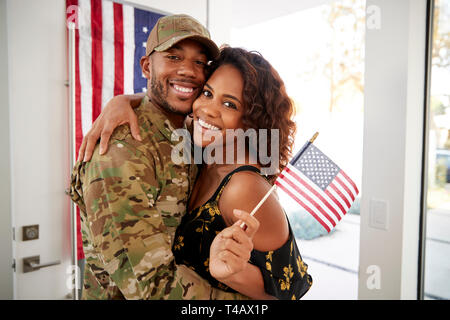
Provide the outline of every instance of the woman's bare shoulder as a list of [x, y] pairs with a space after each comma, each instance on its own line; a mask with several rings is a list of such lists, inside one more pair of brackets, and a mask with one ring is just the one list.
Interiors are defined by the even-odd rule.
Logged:
[[[234, 174], [225, 188], [219, 201], [219, 207], [226, 221], [234, 222], [236, 219], [233, 214], [233, 209], [239, 209], [244, 210], [250, 213], [271, 188], [272, 186], [267, 180], [257, 173], [249, 171], [242, 171]], [[260, 227], [253, 240], [255, 249], [261, 251], [269, 251], [277, 249], [283, 245], [287, 240], [289, 236], [289, 230], [285, 214], [283, 209], [275, 194], [273, 192], [256, 212], [255, 216], [260, 223]]]

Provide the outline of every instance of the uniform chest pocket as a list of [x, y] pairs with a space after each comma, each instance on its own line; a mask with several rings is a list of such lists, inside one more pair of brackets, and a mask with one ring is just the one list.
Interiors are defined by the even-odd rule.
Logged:
[[170, 196], [166, 196], [167, 200], [157, 201], [156, 208], [158, 212], [162, 219], [163, 223], [167, 228], [167, 230], [171, 238], [173, 239], [175, 232], [176, 228], [177, 228], [181, 221], [182, 216], [185, 212], [186, 208], [185, 207], [185, 203], [182, 201], [178, 201], [178, 199]]

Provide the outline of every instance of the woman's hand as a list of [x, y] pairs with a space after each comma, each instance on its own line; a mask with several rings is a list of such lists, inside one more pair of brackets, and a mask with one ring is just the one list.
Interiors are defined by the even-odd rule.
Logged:
[[84, 137], [79, 151], [78, 160], [89, 161], [92, 157], [93, 151], [99, 138], [100, 138], [100, 148], [99, 153], [104, 154], [107, 150], [109, 141], [114, 129], [123, 124], [129, 123], [132, 136], [135, 140], [142, 141], [140, 133], [137, 116], [132, 107], [139, 106], [136, 102], [142, 99], [144, 95], [119, 95], [111, 99], [107, 104], [97, 119], [96, 119], [88, 133]]
[[[252, 239], [259, 227], [258, 220], [245, 211], [235, 209], [233, 212], [238, 219], [233, 225], [223, 230], [216, 236], [211, 245], [210, 252], [210, 256], [209, 271], [212, 276], [219, 281], [226, 283], [232, 280], [233, 276], [245, 269], [250, 258], [251, 252], [253, 249], [253, 244]], [[243, 221], [247, 225], [243, 228], [239, 227]]]

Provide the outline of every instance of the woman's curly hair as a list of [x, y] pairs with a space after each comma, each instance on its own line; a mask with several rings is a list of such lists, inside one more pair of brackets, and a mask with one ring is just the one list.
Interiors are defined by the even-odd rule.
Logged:
[[[264, 59], [260, 53], [239, 48], [222, 47], [219, 58], [212, 62], [209, 68], [210, 74], [222, 65], [231, 65], [239, 70], [244, 80], [243, 97], [245, 107], [242, 119], [246, 129], [252, 128], [256, 130], [259, 142], [259, 129], [268, 129], [268, 147], [271, 143], [270, 129], [279, 129], [279, 172], [281, 172], [288, 163], [291, 156], [296, 126], [292, 118], [294, 114], [294, 106], [292, 101], [287, 94], [284, 83], [277, 72], [266, 59]], [[278, 174], [267, 176], [272, 183]], [[270, 150], [268, 150], [268, 156], [270, 156]]]

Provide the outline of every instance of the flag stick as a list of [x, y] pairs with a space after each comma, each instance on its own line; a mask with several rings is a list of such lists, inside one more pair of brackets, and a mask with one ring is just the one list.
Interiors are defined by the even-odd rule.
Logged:
[[[266, 194], [252, 211], [250, 214], [250, 216], [254, 216], [254, 215], [256, 212], [262, 205], [269, 196], [276, 188], [277, 186], [274, 184], [271, 188]], [[310, 144], [312, 144], [317, 137], [319, 133], [317, 131], [313, 136], [302, 148], [299, 153], [295, 156], [295, 160], [299, 158], [307, 148]], [[240, 226], [242, 228], [244, 228], [245, 224], [243, 221]]]
[[311, 143], [315, 142], [314, 141], [317, 137], [319, 133], [320, 132], [316, 132], [313, 136], [309, 141]]

